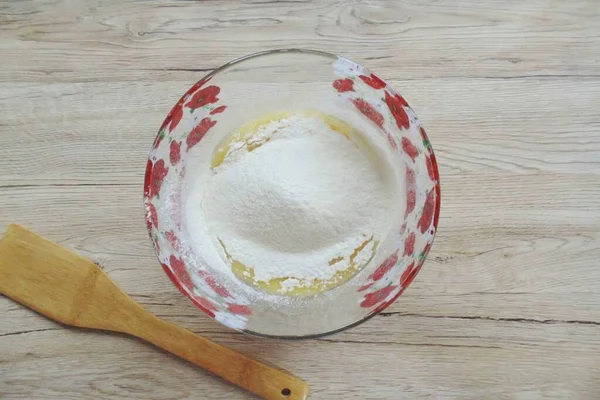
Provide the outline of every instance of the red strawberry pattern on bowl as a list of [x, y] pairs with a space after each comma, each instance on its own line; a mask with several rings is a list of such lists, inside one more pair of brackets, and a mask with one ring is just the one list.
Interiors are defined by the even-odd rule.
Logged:
[[[258, 53], [240, 58], [215, 70], [192, 86], [174, 105], [159, 128], [147, 160], [144, 184], [144, 202], [148, 232], [161, 266], [173, 283], [201, 311], [230, 328], [265, 337], [292, 338], [312, 338], [338, 332], [361, 323], [389, 306], [406, 290], [422, 268], [436, 232], [440, 208], [439, 174], [433, 149], [421, 124], [405, 99], [378, 75], [347, 59], [326, 53], [309, 50], [286, 49]], [[321, 294], [299, 298], [288, 298], [256, 293], [245, 284], [222, 273], [214, 264], [222, 261], [217, 252], [205, 253], [190, 242], [185, 215], [187, 185], [193, 180], [198, 163], [209, 162], [212, 153], [228, 135], [248, 120], [273, 111], [291, 109], [318, 109], [322, 104], [326, 113], [360, 125], [362, 130], [383, 146], [396, 166], [403, 194], [398, 201], [400, 211], [393, 218], [390, 236], [377, 246], [376, 253], [367, 265], [346, 283]]]
[[[219, 284], [216, 278], [209, 276], [208, 272], [197, 268], [191, 269], [189, 264], [182, 255], [183, 247], [179, 238], [181, 225], [179, 205], [181, 194], [177, 189], [167, 191], [163, 190], [164, 183], [169, 177], [177, 182], [185, 176], [185, 160], [189, 151], [201, 141], [218, 122], [214, 115], [224, 113], [228, 106], [219, 102], [220, 89], [217, 85], [204, 86], [212, 79], [209, 77], [192, 86], [173, 108], [164, 121], [155, 140], [147, 163], [144, 187], [144, 200], [148, 230], [163, 269], [179, 290], [191, 299], [194, 304], [208, 315], [236, 329], [241, 329], [245, 325], [248, 316], [252, 314], [251, 308], [242, 302], [238, 304], [225, 288]], [[169, 226], [160, 219], [158, 210], [165, 202], [174, 203], [170, 217], [174, 222], [174, 226]], [[194, 125], [184, 130], [183, 123], [193, 119]], [[203, 276], [204, 280], [194, 279], [195, 275]]]
[[361, 307], [369, 309], [371, 314], [382, 311], [400, 296], [420, 271], [433, 240], [438, 222], [440, 206], [440, 196], [439, 175], [434, 154], [425, 131], [404, 98], [376, 75], [357, 64], [347, 60], [341, 60], [337, 65], [337, 76], [332, 85], [338, 96], [348, 100], [352, 104], [384, 134], [390, 139], [392, 147], [397, 150], [405, 165], [406, 202], [404, 219], [401, 226], [402, 242], [401, 247], [392, 252], [358, 288], [357, 292], [362, 293]]

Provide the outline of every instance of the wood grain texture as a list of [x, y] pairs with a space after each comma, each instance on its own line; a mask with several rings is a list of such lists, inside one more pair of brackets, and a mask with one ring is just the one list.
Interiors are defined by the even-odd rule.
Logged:
[[[311, 399], [600, 399], [600, 116], [600, 8], [597, 0], [518, 0], [452, 1], [447, 0], [125, 1], [46, 1], [0, 1], [0, 230], [16, 221], [97, 261], [118, 285], [151, 312], [243, 353], [284, 367], [311, 384]], [[185, 90], [209, 70], [245, 53], [277, 47], [308, 47], [342, 54], [376, 71], [402, 92], [425, 124], [439, 162], [442, 184], [442, 207], [439, 232], [425, 267], [406, 293], [383, 314], [348, 332], [319, 340], [295, 342], [267, 341], [234, 333], [201, 314], [173, 286], [156, 263], [144, 226], [141, 189], [147, 151], [164, 116]], [[0, 399], [247, 399], [246, 394], [187, 363], [126, 337], [64, 328], [5, 298], [0, 301]]]

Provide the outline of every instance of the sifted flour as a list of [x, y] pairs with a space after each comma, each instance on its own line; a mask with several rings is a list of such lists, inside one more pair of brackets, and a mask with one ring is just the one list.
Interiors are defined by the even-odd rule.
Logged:
[[340, 124], [326, 123], [328, 117], [313, 113], [295, 113], [263, 123], [247, 135], [235, 138], [224, 148], [222, 156], [214, 165], [213, 174], [204, 185], [198, 185], [192, 192], [189, 200], [193, 209], [202, 211], [209, 233], [238, 278], [262, 289], [281, 294], [309, 294], [339, 285], [352, 276], [371, 260], [379, 242], [384, 238], [390, 225], [388, 218], [394, 187], [393, 179], [377, 159], [377, 155], [351, 138], [346, 129], [340, 129]]

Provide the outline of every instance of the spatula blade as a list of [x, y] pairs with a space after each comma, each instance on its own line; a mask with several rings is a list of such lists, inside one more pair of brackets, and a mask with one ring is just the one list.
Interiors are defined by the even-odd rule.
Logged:
[[100, 275], [105, 275], [93, 262], [52, 242], [47, 240], [20, 226], [14, 224], [9, 226], [0, 242], [0, 292], [18, 302], [61, 323], [78, 326], [85, 326], [76, 322], [84, 305], [88, 300], [86, 296]]

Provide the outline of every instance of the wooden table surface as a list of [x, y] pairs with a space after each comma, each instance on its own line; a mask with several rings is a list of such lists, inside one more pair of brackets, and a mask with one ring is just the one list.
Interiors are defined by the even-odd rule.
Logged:
[[[600, 2], [596, 0], [559, 0], [245, 1], [5, 1], [0, 2], [0, 230], [16, 221], [97, 261], [126, 292], [155, 314], [259, 359], [279, 365], [310, 382], [313, 399], [600, 399]], [[442, 207], [438, 236], [423, 271], [404, 295], [381, 315], [350, 331], [324, 339], [292, 342], [258, 339], [233, 332], [202, 314], [175, 289], [156, 261], [146, 231], [142, 205], [142, 184], [147, 154], [161, 121], [183, 92], [206, 72], [231, 59], [262, 49], [304, 46], [338, 53], [373, 69], [403, 93], [427, 127], [441, 169]], [[193, 366], [129, 337], [64, 328], [1, 296], [0, 301], [0, 399], [245, 399], [251, 396]]]

